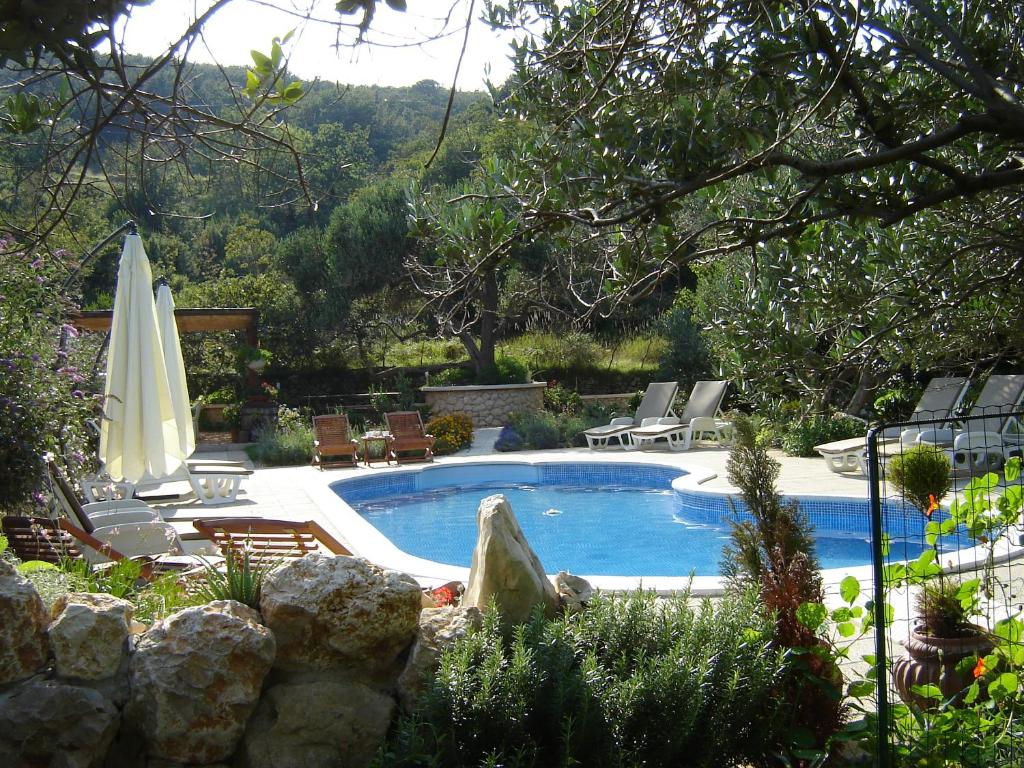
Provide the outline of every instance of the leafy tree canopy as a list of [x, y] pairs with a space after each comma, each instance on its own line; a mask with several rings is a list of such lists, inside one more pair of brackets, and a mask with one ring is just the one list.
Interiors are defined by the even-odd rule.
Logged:
[[515, 48], [516, 69], [505, 106], [510, 117], [535, 121], [541, 130], [522, 156], [530, 160], [509, 169], [502, 192], [519, 205], [523, 229], [566, 232], [574, 243], [606, 235], [603, 265], [609, 277], [594, 300], [623, 292], [636, 296], [683, 263], [793, 236], [827, 220], [887, 226], [973, 198], [997, 206], [1020, 197], [1023, 179], [1024, 106], [1020, 101], [1024, 72], [1020, 3], [968, 4], [924, 0], [854, 3], [839, 0], [766, 4], [737, 0], [680, 4], [669, 0], [618, 0], [562, 3], [551, 0], [509, 0], [488, 8], [493, 23], [532, 32]]

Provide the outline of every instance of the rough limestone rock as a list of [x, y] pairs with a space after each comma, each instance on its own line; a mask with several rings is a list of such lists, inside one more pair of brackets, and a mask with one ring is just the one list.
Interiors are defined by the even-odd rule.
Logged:
[[0, 766], [59, 766], [63, 768], [92, 768], [100, 766], [117, 731], [120, 718], [116, 707], [100, 693], [92, 689], [37, 678], [25, 682], [0, 695]]
[[274, 633], [279, 647], [275, 667], [286, 670], [321, 669], [383, 670], [389, 668], [414, 639], [421, 607], [421, 589], [411, 576], [377, 567], [361, 559], [310, 554], [273, 572], [264, 583], [260, 607], [266, 624]]
[[234, 751], [259, 700], [261, 685], [273, 662], [276, 644], [270, 631], [259, 623], [259, 613], [235, 601], [216, 601], [204, 606], [188, 608], [155, 623], [140, 639], [130, 662], [131, 697], [125, 711], [125, 722], [143, 737], [148, 757], [201, 765], [226, 760]]
[[50, 646], [56, 662], [56, 671], [60, 677], [84, 680], [99, 680], [115, 676], [127, 656], [132, 607], [130, 602], [105, 594], [71, 593], [58, 598], [51, 611], [55, 618], [48, 631]]
[[404, 669], [397, 680], [397, 692], [400, 703], [404, 710], [411, 711], [437, 669], [444, 649], [472, 630], [482, 626], [482, 614], [478, 608], [446, 606], [426, 609], [421, 613], [417, 638]]
[[478, 539], [473, 553], [468, 586], [462, 600], [462, 605], [485, 609], [493, 596], [505, 624], [516, 624], [526, 622], [535, 606], [542, 605], [547, 616], [553, 616], [557, 612], [559, 600], [551, 581], [547, 578], [539, 559], [528, 544], [508, 501], [503, 495], [499, 494], [482, 499], [477, 515]]
[[46, 638], [46, 628], [50, 620], [44, 604], [36, 589], [8, 562], [0, 560], [0, 685], [30, 677], [44, 665], [48, 658], [48, 646]]
[[554, 584], [563, 608], [567, 609], [574, 613], [583, 609], [588, 601], [592, 598], [594, 590], [592, 586], [587, 580], [564, 571], [560, 571], [555, 579]]
[[248, 726], [241, 751], [241, 764], [247, 768], [305, 768], [336, 766], [347, 768], [361, 768], [370, 764], [386, 735], [395, 707], [393, 698], [358, 682], [318, 681], [273, 686], [266, 691]]

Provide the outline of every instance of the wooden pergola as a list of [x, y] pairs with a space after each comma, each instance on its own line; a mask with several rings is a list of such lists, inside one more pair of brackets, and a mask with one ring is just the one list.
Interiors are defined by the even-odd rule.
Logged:
[[[258, 346], [258, 311], [254, 308], [210, 308], [206, 309], [175, 309], [175, 319], [179, 333], [228, 331], [241, 330], [245, 332], [247, 344], [254, 347]], [[96, 332], [108, 332], [111, 326], [113, 310], [85, 310], [71, 313], [69, 318], [71, 323], [81, 331]]]

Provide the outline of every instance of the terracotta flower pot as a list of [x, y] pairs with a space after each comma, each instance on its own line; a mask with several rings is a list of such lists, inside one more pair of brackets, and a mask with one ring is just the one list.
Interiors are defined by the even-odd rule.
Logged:
[[941, 692], [944, 700], [948, 700], [969, 686], [974, 681], [972, 670], [958, 671], [956, 667], [961, 660], [970, 657], [981, 657], [991, 652], [994, 647], [983, 629], [975, 626], [977, 633], [965, 637], [945, 638], [923, 634], [915, 630], [902, 643], [905, 649], [904, 656], [895, 662], [892, 673], [893, 681], [902, 700], [908, 704], [912, 703], [924, 709], [937, 707], [941, 702], [916, 695], [911, 691], [912, 685], [936, 685]]

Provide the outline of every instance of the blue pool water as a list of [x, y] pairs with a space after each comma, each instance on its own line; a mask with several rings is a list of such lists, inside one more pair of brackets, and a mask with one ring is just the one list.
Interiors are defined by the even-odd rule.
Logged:
[[[561, 485], [496, 481], [418, 489], [407, 487], [347, 493], [342, 482], [334, 489], [360, 514], [403, 551], [426, 559], [469, 567], [476, 538], [476, 514], [481, 498], [498, 493], [506, 495], [527, 539], [548, 572], [563, 570], [590, 575], [658, 576], [718, 575], [722, 549], [729, 536], [729, 525], [722, 518], [690, 504], [662, 478], [640, 483], [659, 487], [619, 486], [607, 482]], [[842, 568], [870, 563], [867, 514], [858, 530], [826, 530], [818, 523], [817, 552], [823, 568]], [[896, 539], [889, 557], [904, 559], [918, 556], [922, 547]]]

